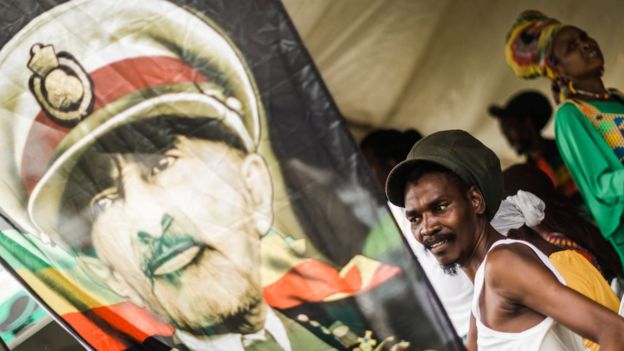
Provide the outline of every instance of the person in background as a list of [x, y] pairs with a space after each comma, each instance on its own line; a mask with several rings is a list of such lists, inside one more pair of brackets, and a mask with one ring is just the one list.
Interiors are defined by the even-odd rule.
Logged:
[[[545, 254], [556, 269], [563, 277], [567, 286], [585, 296], [617, 313], [619, 308], [620, 301], [601, 274], [587, 259], [583, 254], [576, 249], [563, 249], [548, 242], [545, 238], [552, 234], [562, 235], [558, 233], [553, 233], [546, 223], [553, 221], [552, 215], [547, 215], [545, 209], [550, 208], [540, 198], [527, 191], [519, 190], [514, 195], [510, 195], [504, 200], [491, 222], [492, 226], [502, 234], [512, 239], [524, 240], [532, 244]], [[599, 345], [585, 338], [583, 342], [586, 348], [593, 351], [599, 350]]]
[[489, 114], [498, 121], [499, 126], [506, 140], [518, 155], [525, 155], [527, 164], [533, 165], [546, 173], [559, 192], [572, 199], [577, 206], [584, 206], [583, 200], [571, 176], [560, 155], [554, 139], [542, 137], [542, 131], [552, 116], [552, 108], [548, 98], [538, 91], [526, 90], [519, 92], [510, 98], [504, 106], [491, 105], [488, 110]]
[[[412, 234], [404, 213], [403, 209], [388, 203], [394, 217], [402, 232], [441, 301], [458, 335], [465, 340], [467, 336], [469, 327], [470, 309], [473, 287], [467, 276], [461, 271], [454, 275], [445, 274], [436, 259], [425, 250], [422, 244], [418, 243]], [[369, 134], [360, 142], [360, 147], [378, 182], [384, 187], [388, 174], [392, 168], [405, 159], [410, 149], [422, 136], [418, 131], [411, 129], [402, 132], [394, 129], [378, 129]]]
[[530, 165], [522, 164], [516, 164], [503, 171], [505, 195], [510, 196], [516, 195], [520, 190], [532, 193], [544, 203], [545, 208], [544, 212], [545, 216], [539, 225], [533, 229], [540, 234], [543, 239], [560, 248], [574, 250], [581, 254], [599, 270], [607, 281], [617, 277], [622, 277], [622, 270], [619, 258], [613, 248], [600, 234], [597, 228], [582, 217], [579, 210], [572, 201], [556, 191], [548, 176], [540, 170]]
[[391, 169], [397, 164], [403, 160], [413, 145], [415, 143], [422, 138], [422, 134], [418, 131], [414, 129], [409, 129], [404, 131], [400, 131], [395, 129], [376, 129], [365, 136], [360, 143], [360, 148], [366, 160], [372, 169], [379, 184], [382, 190], [385, 185], [385, 181]]
[[599, 343], [603, 351], [620, 350], [624, 342], [624, 318], [564, 285], [565, 281], [542, 252], [526, 241], [508, 239], [494, 229], [490, 223], [503, 198], [503, 179], [499, 160], [493, 151], [465, 131], [449, 130], [429, 135], [414, 145], [407, 158], [390, 172], [386, 185], [386, 193], [390, 201], [397, 206], [404, 207], [414, 235], [449, 273], [461, 268], [474, 282], [471, 325], [467, 345], [469, 350], [575, 350], [584, 350], [579, 334]]
[[624, 258], [624, 225], [621, 217], [624, 211], [624, 135], [620, 126], [624, 120], [624, 100], [619, 92], [606, 88], [602, 79], [604, 71], [604, 59], [598, 43], [583, 30], [571, 25], [566, 25], [537, 11], [524, 11], [518, 18], [508, 34], [505, 46], [505, 54], [507, 61], [517, 75], [524, 78], [546, 77], [550, 79], [555, 99], [560, 104], [555, 115], [555, 139], [563, 160], [573, 177], [601, 233], [614, 247], [622, 263]]

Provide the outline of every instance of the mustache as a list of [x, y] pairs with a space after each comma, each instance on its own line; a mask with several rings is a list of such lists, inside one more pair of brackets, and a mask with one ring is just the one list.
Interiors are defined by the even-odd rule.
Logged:
[[154, 278], [156, 270], [164, 263], [193, 246], [204, 246], [195, 242], [190, 235], [169, 233], [166, 233], [159, 238], [152, 239], [148, 242], [144, 241], [144, 245], [148, 248], [148, 252], [144, 257], [142, 270], [146, 276], [152, 279]]
[[456, 236], [456, 234], [451, 232], [452, 233], [441, 233], [426, 237], [423, 241], [422, 243], [425, 247], [426, 249], [430, 249], [433, 245], [439, 242], [446, 240], [450, 241], [455, 240]]

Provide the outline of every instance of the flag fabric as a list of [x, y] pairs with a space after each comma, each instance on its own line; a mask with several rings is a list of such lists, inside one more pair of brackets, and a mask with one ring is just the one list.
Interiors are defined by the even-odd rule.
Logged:
[[5, 263], [13, 269], [23, 283], [33, 293], [40, 297], [56, 318], [61, 318], [70, 327], [72, 332], [87, 340], [92, 347], [102, 350], [124, 350], [137, 343], [149, 345], [149, 338], [156, 335], [169, 336], [173, 335], [173, 329], [168, 325], [160, 321], [147, 311], [143, 310], [102, 288], [96, 285], [78, 269], [72, 257], [58, 248], [42, 245], [39, 239], [29, 234], [23, 234], [11, 229], [5, 229], [0, 234], [0, 254]]
[[0, 38], [0, 145], [0, 209], [5, 220], [0, 230], [1, 262], [70, 334], [86, 347], [98, 350], [238, 350], [278, 348], [286, 350], [459, 350], [463, 348], [416, 260], [409, 252], [339, 112], [280, 2], [272, 0], [176, 0], [92, 0], [44, 1], [28, 0], [15, 7], [5, 3]]

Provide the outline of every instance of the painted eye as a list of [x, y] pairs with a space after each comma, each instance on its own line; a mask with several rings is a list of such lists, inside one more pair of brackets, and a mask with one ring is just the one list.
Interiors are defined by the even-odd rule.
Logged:
[[102, 213], [113, 205], [114, 201], [118, 198], [118, 194], [108, 191], [104, 191], [94, 197], [90, 205], [91, 213], [93, 218], [96, 218]]
[[177, 158], [173, 156], [169, 155], [165, 155], [157, 161], [155, 165], [151, 168], [150, 175], [154, 176], [162, 172], [170, 167], [175, 162]]

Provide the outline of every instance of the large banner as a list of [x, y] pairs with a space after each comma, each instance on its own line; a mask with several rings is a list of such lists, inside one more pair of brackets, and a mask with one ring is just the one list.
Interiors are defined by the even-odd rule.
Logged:
[[55, 318], [87, 348], [102, 350], [144, 349], [149, 350], [458, 350], [463, 349], [437, 299], [390, 216], [383, 197], [356, 148], [335, 105], [280, 3], [272, 0], [185, 1], [141, 0], [28, 1], [2, 4], [0, 66], [0, 206], [4, 219], [0, 240], [1, 259]]

